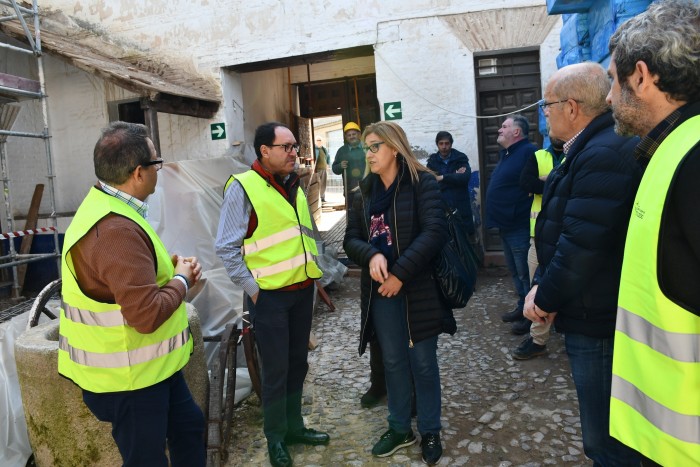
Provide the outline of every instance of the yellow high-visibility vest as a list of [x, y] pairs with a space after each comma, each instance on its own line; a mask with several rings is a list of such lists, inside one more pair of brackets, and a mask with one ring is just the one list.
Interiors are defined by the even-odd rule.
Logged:
[[[540, 149], [535, 152], [538, 168], [538, 176], [540, 177], [548, 175], [553, 168], [553, 155], [548, 151], [544, 149]], [[535, 237], [535, 230], [536, 218], [541, 210], [542, 194], [534, 194], [531, 208], [530, 219], [530, 236]]]
[[658, 253], [660, 225], [670, 186], [684, 156], [700, 141], [700, 116], [696, 116], [683, 123], [664, 139], [649, 163], [636, 196], [627, 235], [619, 296], [614, 348], [612, 391], [610, 410], [610, 432], [612, 436], [659, 464], [666, 466], [688, 466], [700, 464], [700, 318], [669, 299], [662, 291], [658, 282]]
[[244, 173], [231, 176], [225, 187], [225, 191], [234, 179], [240, 182], [257, 215], [258, 225], [250, 238], [244, 239], [242, 248], [243, 260], [261, 289], [266, 290], [275, 290], [307, 280], [320, 278], [322, 274], [314, 259], [318, 254], [316, 242], [313, 236], [313, 227], [305, 196], [301, 188], [297, 189], [296, 202], [296, 209], [272, 186], [253, 169]]
[[151, 239], [156, 253], [157, 267], [156, 283], [161, 287], [172, 279], [174, 270], [171, 259], [162, 242], [150, 225], [131, 207], [122, 201], [93, 187], [81, 204], [65, 235], [62, 260], [62, 301], [60, 313], [58, 371], [84, 389], [92, 392], [101, 393], [133, 390], [151, 386], [169, 377], [188, 363], [193, 348], [184, 301], [178, 308], [157, 330], [149, 334], [139, 333], [125, 322], [119, 304], [101, 302], [91, 299], [83, 293], [77, 281], [71, 255], [71, 248], [101, 219], [111, 213], [123, 216], [135, 222]]

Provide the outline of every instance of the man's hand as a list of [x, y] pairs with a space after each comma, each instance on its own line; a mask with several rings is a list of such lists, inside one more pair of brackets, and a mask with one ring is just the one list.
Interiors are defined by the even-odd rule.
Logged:
[[459, 174], [467, 172], [466, 171], [466, 167], [459, 167], [461, 168], [457, 169], [455, 173]]
[[543, 324], [548, 323], [552, 323], [557, 313], [548, 313], [537, 306], [534, 302], [538, 286], [534, 285], [526, 297], [523, 312], [524, 317], [535, 323], [539, 323]]
[[190, 287], [193, 287], [201, 277], [202, 272], [202, 268], [196, 257], [185, 257], [174, 255], [172, 259], [176, 259], [175, 270], [175, 274], [182, 274], [187, 280]]
[[348, 161], [346, 160], [344, 160], [340, 162], [340, 165], [342, 169], [347, 169], [348, 165]]

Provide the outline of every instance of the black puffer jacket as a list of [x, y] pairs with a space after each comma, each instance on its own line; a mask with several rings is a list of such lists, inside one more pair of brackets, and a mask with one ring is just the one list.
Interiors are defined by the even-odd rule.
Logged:
[[[432, 262], [446, 241], [448, 232], [438, 184], [434, 175], [421, 171], [418, 185], [414, 186], [407, 168], [402, 164], [399, 171], [399, 182], [389, 208], [387, 222], [391, 227], [395, 239], [393, 247], [396, 260], [390, 272], [403, 282], [401, 297], [405, 298], [408, 315], [409, 335], [413, 343], [440, 334], [445, 313], [437, 283], [433, 276]], [[361, 195], [354, 198], [353, 209], [349, 211], [343, 248], [349, 258], [362, 268], [361, 281], [361, 330], [359, 352], [364, 353], [367, 344], [374, 333], [368, 314], [373, 287], [377, 287], [369, 275], [369, 260], [380, 251], [368, 243], [370, 217], [369, 210], [371, 194], [375, 183], [382, 183], [378, 175], [370, 174], [360, 182]]]
[[639, 139], [620, 137], [614, 133], [612, 113], [608, 112], [595, 118], [578, 137], [570, 149], [564, 162], [550, 173], [544, 188], [542, 210], [537, 219], [535, 231], [536, 250], [540, 266], [534, 280], [539, 285], [535, 299], [536, 305], [546, 312], [558, 312], [554, 323], [558, 331], [576, 333], [594, 337], [612, 337], [614, 333], [620, 277], [626, 233], [634, 198], [641, 179], [641, 170], [634, 158], [633, 151]]

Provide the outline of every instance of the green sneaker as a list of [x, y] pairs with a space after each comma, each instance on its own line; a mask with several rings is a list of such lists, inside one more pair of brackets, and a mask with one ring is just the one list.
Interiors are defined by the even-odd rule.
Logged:
[[416, 438], [412, 430], [407, 433], [401, 433], [397, 432], [392, 429], [390, 429], [382, 435], [377, 443], [372, 447], [372, 455], [379, 457], [386, 457], [392, 455], [399, 449], [413, 444], [416, 442]]

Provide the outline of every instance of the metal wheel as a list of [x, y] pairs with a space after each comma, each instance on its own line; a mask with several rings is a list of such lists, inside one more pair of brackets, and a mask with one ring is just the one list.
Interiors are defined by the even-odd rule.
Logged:
[[58, 317], [49, 306], [49, 303], [56, 304], [60, 307], [62, 280], [59, 278], [46, 285], [37, 296], [29, 312], [29, 317], [27, 327], [27, 329], [34, 327], [38, 324], [42, 314], [53, 320]]
[[247, 366], [253, 389], [257, 395], [261, 400], [261, 361], [255, 338], [255, 333], [248, 306], [248, 296], [244, 294], [243, 303], [242, 328], [242, 339]]
[[230, 443], [233, 423], [233, 413], [235, 398], [237, 350], [240, 336], [240, 330], [232, 324], [228, 324], [221, 335], [204, 337], [204, 341], [211, 342], [219, 342], [218, 358], [214, 359], [211, 370], [209, 399], [207, 439], [206, 439], [208, 458], [212, 461], [207, 465], [220, 465], [226, 461], [228, 454], [227, 448]]

